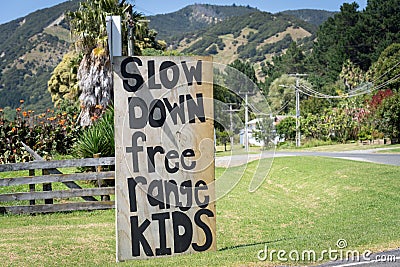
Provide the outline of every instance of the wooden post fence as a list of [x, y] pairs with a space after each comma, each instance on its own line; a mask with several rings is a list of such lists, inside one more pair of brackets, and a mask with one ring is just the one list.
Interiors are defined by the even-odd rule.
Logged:
[[[98, 166], [111, 166], [115, 164], [115, 160], [112, 156], [106, 158], [96, 158], [65, 160], [52, 161], [38, 160], [30, 162], [7, 164], [0, 164], [0, 172], [25, 171], [29, 171], [29, 176], [8, 178], [0, 178], [0, 187], [15, 187], [23, 185], [27, 186], [26, 190], [22, 192], [12, 192], [14, 190], [8, 190], [13, 193], [0, 194], [0, 213], [22, 214], [44, 213], [66, 211], [107, 209], [114, 208], [115, 203], [109, 199], [100, 196], [109, 196], [115, 194], [115, 186], [107, 186], [91, 188], [89, 186], [96, 186], [98, 181], [110, 180], [114, 180], [114, 171], [107, 171], [103, 172]], [[64, 174], [56, 168], [75, 167], [91, 167], [95, 167], [99, 171], [92, 172]], [[68, 187], [64, 190], [54, 190], [53, 183], [61, 183]], [[35, 170], [42, 170], [42, 175], [35, 176]], [[81, 201], [69, 201], [70, 198], [81, 198]], [[37, 191], [36, 185], [42, 185], [42, 191]], [[38, 204], [37, 200], [44, 200], [44, 204]], [[18, 201], [17, 205], [12, 203]], [[95, 181], [91, 183], [87, 181]], [[85, 185], [83, 189], [81, 185]]]

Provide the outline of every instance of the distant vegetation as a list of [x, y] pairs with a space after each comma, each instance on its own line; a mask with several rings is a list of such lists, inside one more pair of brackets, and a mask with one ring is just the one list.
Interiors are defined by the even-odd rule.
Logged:
[[327, 11], [323, 10], [305, 9], [302, 9], [298, 10], [289, 10], [281, 12], [283, 14], [295, 17], [299, 19], [303, 20], [316, 26], [319, 26], [325, 22], [329, 18], [334, 16], [337, 12], [336, 12]]
[[[253, 63], [265, 61], [267, 54], [281, 54], [283, 50], [288, 48], [290, 44], [294, 41], [289, 32], [285, 34], [283, 38], [268, 42], [268, 39], [278, 36], [286, 31], [290, 26], [294, 29], [303, 29], [311, 35], [316, 32], [316, 27], [303, 21], [299, 20], [295, 18], [280, 14], [276, 15], [264, 12], [256, 12], [238, 17], [227, 19], [202, 31], [192, 35], [189, 40], [197, 40], [182, 52], [203, 55], [212, 54], [208, 48], [216, 43], [220, 51], [226, 49], [224, 41], [232, 44], [235, 48], [228, 48], [236, 50], [237, 58], [248, 59]], [[310, 38], [307, 42], [310, 42], [314, 39]], [[225, 35], [233, 35], [231, 38]]]
[[208, 27], [228, 18], [240, 16], [257, 11], [257, 9], [250, 7], [231, 5], [233, 6], [219, 6], [204, 4], [194, 4], [172, 13], [163, 14], [147, 17], [150, 21], [150, 27], [156, 29], [158, 32], [158, 38], [166, 41], [170, 44], [178, 39], [182, 39], [187, 33], [208, 28]]
[[[72, 10], [77, 8], [78, 0], [63, 3], [51, 8], [42, 9], [30, 14], [25, 17], [0, 25], [0, 67], [3, 71], [0, 74], [0, 107], [7, 107], [16, 108], [19, 104], [19, 99], [24, 99], [27, 107], [41, 112], [52, 106], [50, 95], [46, 91], [47, 83], [54, 68], [59, 62], [69, 46], [66, 41], [55, 36], [44, 32], [44, 29], [57, 19], [67, 10]], [[61, 28], [66, 26], [67, 24], [61, 22]]]
[[[249, 6], [217, 6], [205, 4], [194, 4], [173, 13], [147, 17], [151, 21], [149, 27], [157, 30], [159, 40], [166, 40], [168, 44], [186, 53], [220, 55], [227, 54], [227, 58], [231, 57], [230, 53], [235, 54], [227, 63], [233, 62], [236, 58], [248, 59], [253, 62], [262, 62], [265, 58], [264, 54], [278, 54], [288, 47], [292, 40], [288, 35], [279, 41], [257, 47], [267, 38], [276, 35], [280, 31], [285, 31], [287, 25], [299, 26], [314, 34], [317, 28], [313, 25], [286, 15], [278, 15], [278, 22], [268, 21], [275, 16], [268, 13], [261, 13], [256, 9]], [[58, 20], [56, 25], [51, 25], [68, 10], [77, 10], [79, 0], [72, 0], [52, 7], [37, 11], [22, 18], [0, 25], [0, 68], [4, 71], [0, 72], [0, 107], [5, 108], [6, 114], [12, 114], [9, 109], [15, 109], [19, 104], [19, 99], [24, 99], [26, 107], [40, 112], [53, 107], [52, 99], [47, 90], [47, 83], [51, 76], [51, 73], [67, 52], [70, 45], [69, 26], [65, 19]], [[313, 37], [297, 39], [307, 47], [311, 46]], [[181, 44], [188, 44], [193, 43], [184, 49]], [[253, 29], [246, 31], [246, 25]], [[229, 35], [234, 34], [233, 38], [223, 35]], [[249, 46], [245, 45], [249, 38]]]

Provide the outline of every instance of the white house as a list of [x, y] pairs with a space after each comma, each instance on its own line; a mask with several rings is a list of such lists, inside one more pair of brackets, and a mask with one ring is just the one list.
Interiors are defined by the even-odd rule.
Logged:
[[[261, 118], [257, 118], [252, 120], [248, 122], [248, 137], [249, 145], [252, 146], [264, 146], [264, 142], [256, 140], [255, 135], [254, 137], [254, 132], [257, 131], [257, 126], [262, 120]], [[275, 126], [280, 123], [279, 122], [287, 117], [291, 117], [289, 116], [284, 116], [278, 115], [273, 118], [273, 123], [274, 129], [271, 131], [273, 131], [273, 135], [274, 137], [272, 141], [275, 145], [280, 142], [284, 142], [284, 139], [281, 140], [275, 133]], [[244, 146], [245, 144], [245, 129], [241, 129], [239, 133], [240, 139], [240, 144]]]
[[[250, 146], [263, 146], [265, 142], [261, 141], [262, 142], [257, 141], [255, 137], [253, 136], [255, 131], [257, 130], [257, 124], [261, 122], [262, 119], [258, 118], [259, 119], [254, 119], [248, 122], [248, 128], [247, 126], [248, 136], [248, 141]], [[241, 129], [239, 133], [240, 139], [240, 144], [244, 146], [245, 144], [245, 129]]]

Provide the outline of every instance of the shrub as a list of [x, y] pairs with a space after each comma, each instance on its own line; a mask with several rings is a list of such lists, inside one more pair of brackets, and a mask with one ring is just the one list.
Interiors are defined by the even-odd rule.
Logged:
[[0, 163], [11, 163], [31, 160], [29, 153], [23, 147], [21, 141], [26, 144], [39, 154], [45, 157], [55, 153], [64, 154], [69, 153], [73, 145], [80, 130], [80, 126], [76, 124], [77, 114], [60, 111], [49, 110], [36, 116], [34, 111], [30, 110], [27, 111], [23, 109], [23, 100], [20, 100], [21, 106], [16, 109], [14, 119], [11, 120], [4, 117], [3, 109], [0, 108], [0, 141]]
[[378, 108], [375, 115], [380, 119], [377, 121], [377, 128], [385, 134], [385, 136], [396, 139], [400, 138], [400, 92], [393, 95], [384, 99], [381, 104]]
[[104, 157], [115, 156], [114, 133], [114, 109], [110, 107], [93, 125], [88, 127], [84, 129], [78, 137], [76, 143], [74, 147], [74, 155], [81, 158], [91, 158], [95, 154], [100, 154]]
[[296, 119], [292, 117], [288, 117], [284, 119], [276, 126], [277, 135], [278, 134], [280, 138], [285, 138], [285, 140], [294, 140], [296, 136]]

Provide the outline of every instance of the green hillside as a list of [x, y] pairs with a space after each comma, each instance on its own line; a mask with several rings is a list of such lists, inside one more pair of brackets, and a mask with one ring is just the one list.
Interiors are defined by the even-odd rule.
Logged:
[[240, 59], [248, 61], [255, 64], [258, 76], [262, 77], [261, 67], [274, 57], [282, 54], [289, 48], [290, 44], [294, 41], [306, 51], [311, 49], [314, 40], [317, 27], [311, 24], [297, 18], [283, 14], [274, 14], [257, 11], [250, 14], [240, 16], [240, 17], [229, 18], [214, 25], [208, 28], [195, 33], [187, 34], [184, 38], [180, 40], [176, 48], [185, 53], [203, 55], [213, 55], [214, 61], [225, 64], [231, 63], [236, 59]]
[[247, 6], [238, 6], [234, 5], [230, 6], [221, 6], [205, 4], [194, 4], [186, 7], [175, 12], [166, 14], [161, 14], [147, 17], [150, 21], [150, 28], [154, 28], [158, 33], [158, 38], [167, 41], [168, 44], [173, 45], [176, 40], [180, 38], [185, 34], [206, 28], [230, 17], [235, 17], [251, 13], [257, 11], [257, 9]]
[[283, 14], [295, 17], [302, 20], [312, 24], [316, 26], [320, 26], [322, 24], [327, 20], [335, 15], [338, 12], [327, 11], [323, 10], [307, 9], [301, 9], [297, 10], [289, 10], [281, 12]]
[[0, 107], [9, 107], [14, 108], [19, 105], [19, 99], [25, 100], [26, 105], [40, 111], [52, 106], [50, 95], [47, 92], [47, 82], [51, 73], [69, 47], [69, 36], [67, 28], [67, 24], [62, 17], [66, 10], [72, 10], [77, 8], [79, 0], [74, 0], [63, 3], [50, 8], [39, 10], [28, 15], [0, 26], [0, 71]]

